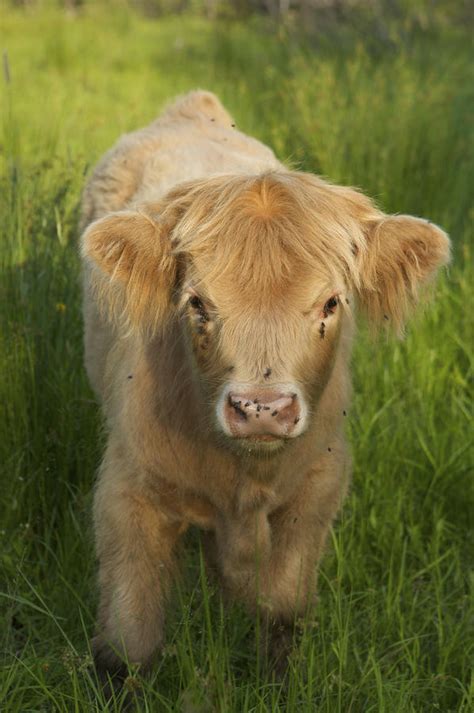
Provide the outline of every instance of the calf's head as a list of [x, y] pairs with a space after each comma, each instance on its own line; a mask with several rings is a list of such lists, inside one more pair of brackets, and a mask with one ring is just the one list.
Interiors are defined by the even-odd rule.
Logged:
[[158, 203], [109, 215], [90, 225], [83, 237], [83, 255], [91, 267], [98, 297], [113, 314], [123, 317], [147, 339], [168, 328], [171, 321], [180, 320], [211, 423], [233, 445], [273, 451], [306, 430], [336, 363], [346, 349], [354, 309], [365, 311], [371, 324], [391, 325], [399, 333], [418, 296], [419, 290], [449, 258], [449, 240], [442, 230], [425, 220], [403, 215], [387, 216], [356, 190], [334, 186], [308, 174], [292, 172], [275, 172], [252, 176], [222, 176], [180, 185]]

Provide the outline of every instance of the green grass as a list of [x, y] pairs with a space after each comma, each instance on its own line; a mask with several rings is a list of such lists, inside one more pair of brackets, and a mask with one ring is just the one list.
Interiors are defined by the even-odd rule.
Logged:
[[272, 145], [280, 157], [339, 182], [361, 186], [387, 210], [422, 215], [445, 226], [453, 238], [453, 264], [440, 283], [435, 302], [413, 323], [404, 341], [371, 340], [362, 328], [354, 356], [355, 397], [349, 426], [355, 465], [353, 484], [322, 567], [319, 604], [315, 616], [297, 624], [304, 630], [301, 648], [294, 656], [286, 689], [262, 677], [253, 621], [240, 609], [224, 610], [218, 591], [203, 578], [197, 533], [190, 538], [185, 554], [185, 572], [168, 619], [168, 645], [150, 680], [131, 674], [129, 686], [140, 685], [142, 711], [220, 712], [313, 711], [332, 713], [471, 711], [474, 701], [470, 664], [474, 659], [473, 562], [473, 459], [471, 421], [473, 280], [470, 200], [474, 183], [474, 163], [468, 119], [474, 103], [466, 33], [448, 28], [376, 49], [360, 35], [340, 47], [331, 41], [308, 49], [283, 32], [273, 34], [255, 22], [217, 25], [192, 17], [144, 20], [117, 3], [104, 11], [97, 2], [76, 17], [53, 10], [1, 11], [0, 49], [6, 49], [9, 70], [0, 82], [0, 406], [1, 578], [0, 709], [10, 712], [121, 710], [119, 699], [106, 707], [89, 666], [88, 640], [93, 628], [96, 600], [95, 567], [91, 529], [91, 493], [103, 443], [99, 415], [82, 367], [79, 265], [76, 232], [78, 204], [85, 173], [122, 132], [145, 124], [177, 93], [198, 86], [218, 92], [236, 117], [240, 127]]

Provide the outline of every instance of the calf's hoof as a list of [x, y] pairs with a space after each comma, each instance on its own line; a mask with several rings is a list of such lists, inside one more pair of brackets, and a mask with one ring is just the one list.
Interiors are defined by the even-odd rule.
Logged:
[[265, 672], [269, 678], [273, 677], [277, 681], [283, 681], [288, 671], [289, 663], [289, 658], [295, 647], [293, 626], [280, 620], [269, 620], [265, 622], [263, 639], [262, 643]]
[[124, 684], [129, 674], [127, 665], [101, 637], [97, 636], [92, 640], [91, 645], [95, 669], [105, 697], [108, 698], [121, 696]]

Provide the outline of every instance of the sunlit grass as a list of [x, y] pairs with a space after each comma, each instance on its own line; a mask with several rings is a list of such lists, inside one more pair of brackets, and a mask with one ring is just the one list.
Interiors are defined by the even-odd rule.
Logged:
[[303, 635], [284, 688], [263, 676], [254, 622], [238, 607], [225, 610], [218, 591], [204, 578], [197, 532], [188, 540], [185, 571], [169, 615], [167, 647], [148, 681], [132, 670], [127, 689], [140, 685], [141, 708], [151, 711], [273, 711], [370, 712], [471, 711], [473, 703], [472, 557], [473, 467], [471, 422], [473, 278], [470, 205], [474, 175], [472, 140], [467, 127], [473, 101], [466, 42], [442, 37], [371, 55], [362, 41], [343, 51], [331, 45], [308, 50], [287, 39], [237, 24], [213, 25], [195, 17], [149, 21], [121, 9], [105, 12], [95, 5], [76, 17], [54, 11], [2, 12], [1, 41], [9, 71], [0, 84], [0, 238], [0, 338], [1, 598], [2, 624], [0, 708], [10, 711], [120, 711], [120, 699], [105, 705], [89, 665], [96, 596], [90, 513], [92, 484], [103, 444], [99, 417], [82, 366], [79, 263], [76, 246], [77, 207], [85, 172], [122, 132], [144, 124], [175, 94], [200, 85], [220, 93], [242, 128], [267, 142], [294, 165], [364, 189], [387, 210], [425, 215], [449, 230], [454, 243], [454, 263], [440, 284], [435, 302], [412, 324], [404, 341], [373, 340], [362, 330], [354, 355], [355, 395], [348, 425], [354, 452], [354, 481], [321, 572], [319, 605], [314, 615], [297, 624]]

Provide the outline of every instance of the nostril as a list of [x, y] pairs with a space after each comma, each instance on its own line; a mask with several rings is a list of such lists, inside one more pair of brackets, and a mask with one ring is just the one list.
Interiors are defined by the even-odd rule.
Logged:
[[241, 420], [246, 421], [247, 419], [247, 415], [245, 411], [242, 407], [242, 400], [234, 400], [230, 395], [228, 401], [228, 402], [233, 410], [235, 416], [236, 414]]

